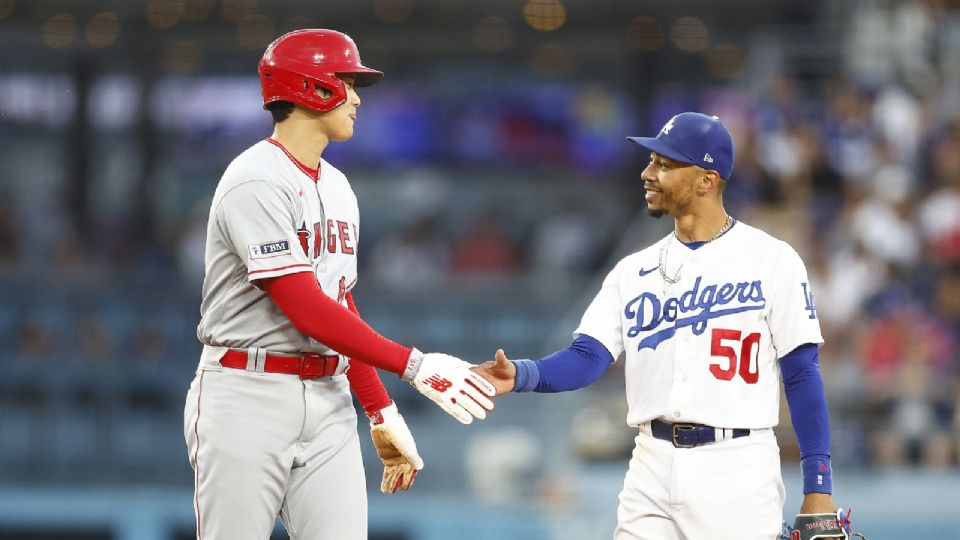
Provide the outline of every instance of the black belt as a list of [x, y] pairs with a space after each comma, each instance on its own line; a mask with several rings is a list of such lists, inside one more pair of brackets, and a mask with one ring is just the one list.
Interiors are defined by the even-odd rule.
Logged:
[[[676, 448], [691, 448], [717, 442], [716, 435], [716, 428], [707, 425], [690, 423], [670, 423], [655, 419], [650, 422], [652, 435], [659, 439], [671, 442]], [[728, 430], [733, 433], [731, 438], [737, 438], [750, 435], [750, 429], [733, 428]]]

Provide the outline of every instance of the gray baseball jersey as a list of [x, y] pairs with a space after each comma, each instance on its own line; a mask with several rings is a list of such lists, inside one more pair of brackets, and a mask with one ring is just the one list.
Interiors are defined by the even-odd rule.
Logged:
[[216, 189], [209, 216], [205, 263], [206, 269], [198, 337], [205, 344], [198, 371], [188, 393], [184, 417], [184, 434], [195, 475], [195, 507], [198, 538], [261, 540], [269, 536], [279, 515], [292, 538], [360, 540], [367, 537], [367, 512], [364, 474], [349, 383], [344, 374], [302, 381], [298, 375], [223, 368], [218, 362], [227, 348], [260, 349], [273, 353], [325, 352], [330, 349], [300, 333], [256, 283], [258, 279], [311, 271], [326, 294], [345, 304], [345, 295], [356, 282], [356, 255], [359, 214], [356, 198], [343, 173], [321, 159], [318, 178], [269, 138], [249, 148], [229, 165]]
[[279, 353], [328, 352], [328, 348], [298, 331], [268, 296], [256, 286], [254, 280], [307, 271], [313, 272], [325, 294], [346, 305], [344, 296], [357, 282], [356, 252], [359, 228], [359, 212], [356, 197], [344, 174], [321, 159], [318, 180], [314, 180], [284, 148], [267, 138], [236, 157], [226, 170], [215, 192], [209, 216], [205, 260], [206, 273], [202, 291], [201, 318], [197, 337], [205, 345], [200, 367], [214, 367], [225, 348], [259, 348]]

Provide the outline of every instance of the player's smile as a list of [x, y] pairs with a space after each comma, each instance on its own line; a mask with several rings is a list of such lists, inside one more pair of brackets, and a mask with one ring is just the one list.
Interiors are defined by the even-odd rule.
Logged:
[[669, 196], [664, 194], [664, 190], [660, 189], [661, 182], [661, 176], [667, 175], [674, 167], [672, 161], [662, 156], [652, 152], [650, 155], [650, 161], [640, 176], [644, 181], [645, 199], [648, 204], [648, 212], [652, 212], [656, 214], [661, 214], [664, 204], [670, 200]]

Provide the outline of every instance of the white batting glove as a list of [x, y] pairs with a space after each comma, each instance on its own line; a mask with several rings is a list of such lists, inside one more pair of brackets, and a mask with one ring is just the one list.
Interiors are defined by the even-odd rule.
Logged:
[[419, 454], [414, 440], [395, 403], [391, 403], [373, 415], [368, 415], [371, 426], [371, 436], [378, 455], [384, 464], [384, 469], [380, 489], [384, 493], [395, 493], [399, 490], [408, 490], [412, 485], [418, 473], [424, 466], [423, 460]]
[[486, 411], [494, 410], [494, 404], [489, 398], [494, 396], [496, 392], [494, 386], [481, 376], [469, 370], [474, 365], [444, 353], [432, 353], [424, 354], [413, 348], [406, 369], [401, 377], [413, 385], [418, 391], [433, 401], [445, 411], [463, 424], [470, 424], [474, 418], [482, 419], [486, 418]]

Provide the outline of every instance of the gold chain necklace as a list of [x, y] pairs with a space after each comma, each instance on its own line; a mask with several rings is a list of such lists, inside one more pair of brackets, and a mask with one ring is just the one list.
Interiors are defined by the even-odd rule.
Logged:
[[[677, 238], [675, 230], [674, 233], [664, 244], [659, 251], [658, 264], [659, 271], [662, 278], [667, 284], [677, 284], [680, 280], [680, 273], [682, 269], [683, 263], [681, 263], [673, 277], [668, 276], [665, 264], [668, 250], [673, 238]], [[732, 226], [733, 222], [732, 216], [727, 215], [725, 222], [718, 232], [709, 239], [703, 242], [706, 244], [715, 240], [725, 233]]]

